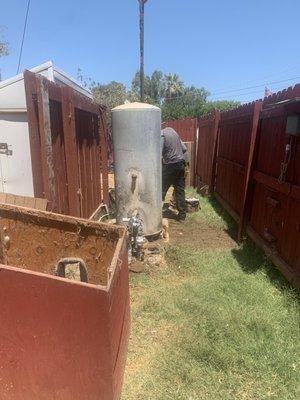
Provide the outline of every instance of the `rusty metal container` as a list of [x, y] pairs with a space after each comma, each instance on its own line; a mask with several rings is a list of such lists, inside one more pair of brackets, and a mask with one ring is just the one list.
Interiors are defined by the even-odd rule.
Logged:
[[[0, 271], [0, 384], [1, 400], [101, 400], [115, 400], [120, 398], [121, 389], [126, 359], [130, 319], [127, 255], [124, 229], [81, 219], [6, 205], [0, 205], [1, 258]], [[76, 266], [77, 272], [73, 277], [71, 273]]]
[[122, 224], [124, 218], [128, 218], [139, 213], [144, 225], [144, 232], [146, 236], [155, 235], [161, 231], [162, 227], [162, 182], [161, 159], [161, 112], [160, 108], [148, 104], [138, 103], [131, 103], [117, 107], [112, 110], [112, 119], [114, 150], [116, 191], [117, 215], [117, 223]]

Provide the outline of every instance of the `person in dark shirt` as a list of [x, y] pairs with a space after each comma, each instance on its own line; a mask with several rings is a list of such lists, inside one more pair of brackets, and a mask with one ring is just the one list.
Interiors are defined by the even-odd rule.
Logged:
[[162, 148], [162, 196], [163, 202], [169, 188], [173, 185], [175, 194], [176, 204], [178, 211], [177, 219], [181, 221], [186, 219], [185, 187], [185, 166], [184, 155], [187, 151], [186, 147], [182, 142], [177, 132], [172, 128], [168, 127], [162, 130], [162, 141], [163, 139]]

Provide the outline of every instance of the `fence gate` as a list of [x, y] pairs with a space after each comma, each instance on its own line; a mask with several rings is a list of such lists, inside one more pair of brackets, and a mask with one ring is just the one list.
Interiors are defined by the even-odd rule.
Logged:
[[104, 110], [90, 99], [81, 95], [71, 88], [58, 85], [38, 75], [26, 71], [24, 74], [32, 165], [34, 189], [35, 196], [48, 199], [51, 211], [74, 216], [89, 217], [102, 201], [108, 202], [108, 175], [106, 129], [106, 124], [104, 118]]

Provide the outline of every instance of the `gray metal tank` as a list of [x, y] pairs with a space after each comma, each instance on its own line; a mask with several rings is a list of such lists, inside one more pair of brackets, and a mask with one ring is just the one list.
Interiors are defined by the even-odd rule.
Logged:
[[157, 235], [162, 230], [162, 191], [161, 150], [161, 112], [160, 108], [148, 104], [138, 103], [129, 103], [117, 107], [112, 110], [112, 126], [114, 150], [116, 193], [117, 217], [117, 224], [123, 224], [123, 218], [129, 218], [138, 213], [143, 222], [145, 236]]

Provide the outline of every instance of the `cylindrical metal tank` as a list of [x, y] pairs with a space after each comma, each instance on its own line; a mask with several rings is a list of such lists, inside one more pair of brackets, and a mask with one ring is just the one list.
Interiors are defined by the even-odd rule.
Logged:
[[112, 125], [114, 150], [116, 194], [117, 216], [117, 223], [123, 224], [123, 218], [129, 218], [138, 213], [143, 222], [144, 230], [144, 234], [147, 236], [155, 235], [161, 231], [162, 227], [162, 191], [161, 150], [161, 112], [160, 108], [148, 104], [138, 103], [129, 103], [112, 109]]

